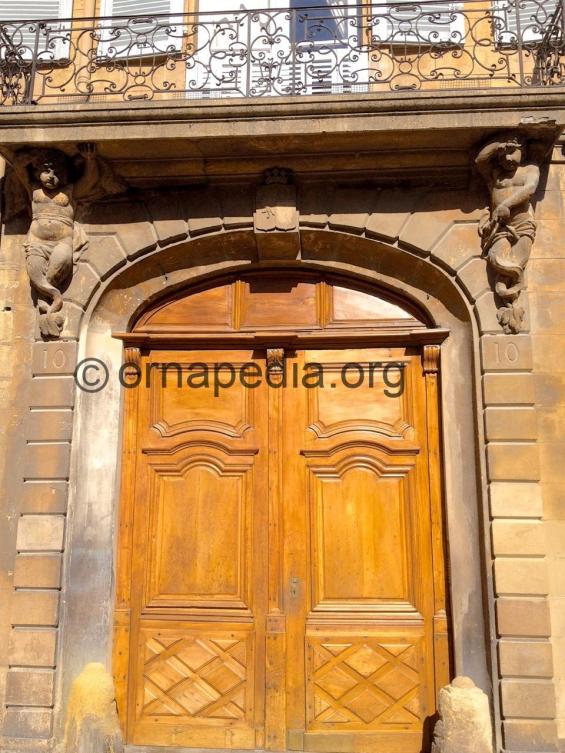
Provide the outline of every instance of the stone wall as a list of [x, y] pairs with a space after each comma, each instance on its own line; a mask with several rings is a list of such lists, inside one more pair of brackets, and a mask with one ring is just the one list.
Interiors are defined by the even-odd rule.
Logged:
[[[549, 751], [556, 748], [555, 717], [565, 722], [563, 702], [555, 703], [553, 676], [564, 700], [565, 678], [559, 674], [565, 650], [563, 560], [565, 549], [560, 540], [560, 484], [563, 480], [559, 423], [565, 400], [565, 363], [558, 347], [565, 334], [557, 312], [565, 294], [558, 242], [565, 230], [560, 190], [565, 180], [557, 158], [541, 191], [536, 209], [541, 228], [530, 269], [530, 309], [522, 335], [501, 335], [485, 260], [481, 258], [477, 224], [486, 199], [479, 188], [456, 192], [387, 190], [374, 192], [311, 184], [299, 192], [300, 236], [297, 252], [305, 263], [348, 270], [369, 279], [394, 281], [399, 290], [417, 289], [441, 320], [441, 305], [475, 334], [476, 373], [470, 365], [458, 373], [455, 360], [444, 377], [444, 397], [458, 386], [467, 389], [467, 404], [444, 420], [458, 422], [476, 400], [477, 469], [473, 444], [468, 445], [465, 472], [479, 479], [479, 489], [489, 483], [489, 508], [480, 524], [492, 534], [470, 540], [465, 526], [483, 510], [474, 499], [456, 499], [451, 502], [464, 516], [451, 515], [450, 530], [457, 531], [462, 549], [452, 551], [454, 640], [457, 661], [473, 663], [464, 655], [481, 628], [500, 637], [491, 665], [494, 676], [494, 704], [504, 747], [511, 751]], [[0, 625], [1, 654], [8, 670], [3, 721], [6, 749], [37, 750], [49, 745], [56, 711], [56, 730], [61, 728], [63, 693], [77, 667], [65, 664], [69, 643], [79, 644], [79, 637], [69, 631], [91, 589], [88, 553], [74, 536], [88, 521], [80, 494], [74, 500], [75, 529], [66, 534], [67, 490], [78, 462], [88, 473], [88, 460], [71, 447], [75, 394], [72, 376], [81, 334], [80, 348], [97, 301], [105, 301], [108, 326], [125, 322], [157, 295], [214, 270], [263, 261], [269, 244], [255, 244], [252, 189], [231, 186], [154, 195], [92, 207], [83, 219], [92, 243], [65, 295], [67, 321], [61, 342], [43, 343], [37, 336], [35, 316], [22, 263], [22, 225], [12, 223], [3, 233], [1, 249], [2, 273], [6, 285], [11, 327], [3, 340], [2, 406], [8, 414], [5, 433], [4, 508], [10, 522], [4, 533], [1, 588], [11, 595]], [[79, 577], [80, 599], [70, 586], [61, 593], [61, 565], [65, 542], [78, 565], [70, 570]], [[462, 573], [483, 557], [483, 587], [471, 600]], [[457, 465], [458, 448], [446, 446], [446, 477], [464, 473]], [[103, 635], [106, 626], [97, 623], [112, 611], [110, 590], [103, 609], [92, 617]], [[479, 607], [481, 624], [468, 611]], [[449, 347], [457, 349], [455, 329]], [[84, 663], [101, 657], [83, 656]], [[104, 654], [104, 645], [92, 650]]]

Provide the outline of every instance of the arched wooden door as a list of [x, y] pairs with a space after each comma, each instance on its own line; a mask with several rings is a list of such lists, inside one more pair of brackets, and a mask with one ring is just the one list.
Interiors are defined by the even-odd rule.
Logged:
[[128, 360], [138, 359], [142, 384], [127, 391], [116, 620], [115, 669], [119, 710], [129, 744], [192, 748], [404, 753], [426, 750], [438, 688], [449, 681], [448, 634], [445, 601], [437, 401], [437, 346], [418, 314], [396, 302], [315, 274], [298, 277], [278, 272], [233, 278], [165, 303], [145, 315], [126, 338]]

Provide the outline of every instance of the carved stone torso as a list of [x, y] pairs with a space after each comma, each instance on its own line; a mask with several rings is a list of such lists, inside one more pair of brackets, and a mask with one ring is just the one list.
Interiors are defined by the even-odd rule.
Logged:
[[73, 221], [74, 211], [69, 188], [65, 186], [64, 190], [56, 190], [51, 193], [39, 186], [32, 191], [32, 223], [30, 229], [30, 234], [45, 241], [55, 241], [70, 237], [73, 233]]
[[[512, 173], [500, 168], [494, 171], [492, 190], [492, 203], [493, 207], [497, 207], [515, 193], [516, 189], [526, 185], [528, 179], [531, 166], [527, 165], [517, 167]], [[512, 211], [512, 215], [518, 215], [527, 214], [533, 217], [530, 201], [527, 197], [522, 203], [515, 206]]]

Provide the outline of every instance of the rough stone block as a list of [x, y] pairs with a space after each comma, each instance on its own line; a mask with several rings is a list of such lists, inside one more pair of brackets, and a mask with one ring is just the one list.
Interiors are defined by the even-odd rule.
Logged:
[[6, 693], [6, 703], [10, 706], [36, 706], [49, 707], [53, 705], [54, 695], [54, 674], [52, 670], [10, 669], [7, 674]]
[[101, 280], [105, 280], [115, 271], [126, 264], [127, 260], [124, 250], [121, 247], [115, 235], [91, 235], [87, 254], [83, 258], [92, 268]]
[[46, 410], [30, 411], [26, 419], [25, 426], [25, 436], [28, 441], [70, 441], [72, 434], [73, 414], [70, 409], [57, 411], [55, 410], [44, 411]]
[[75, 385], [73, 376], [61, 376], [59, 377], [36, 377], [32, 379], [30, 399], [29, 405], [33, 408], [68, 408], [73, 407], [75, 398]]
[[62, 560], [60, 555], [20, 555], [15, 558], [14, 583], [14, 588], [59, 588], [61, 584], [61, 564]]
[[492, 727], [488, 696], [480, 689], [476, 687], [470, 678], [458, 676], [448, 685], [439, 690], [438, 710], [439, 718], [435, 726], [431, 753], [493, 753], [492, 742]]
[[494, 566], [495, 582], [495, 589], [498, 596], [506, 594], [513, 595], [521, 594], [528, 595], [543, 595], [548, 593], [547, 563], [543, 558], [499, 558], [495, 560]]
[[485, 420], [486, 436], [488, 441], [499, 440], [510, 440], [533, 441], [537, 440], [537, 422], [536, 411], [530, 408], [504, 407], [502, 408], [488, 408], [485, 413]]
[[360, 234], [364, 231], [369, 215], [374, 208], [377, 198], [376, 192], [357, 189], [343, 189], [335, 191], [333, 205], [333, 212], [329, 219], [329, 225], [331, 229], [345, 230], [349, 232]]
[[490, 508], [492, 517], [524, 517], [541, 518], [543, 513], [542, 487], [537, 483], [519, 482], [492, 482], [490, 486]]
[[528, 374], [486, 374], [483, 378], [483, 392], [486, 405], [533, 405], [535, 401], [534, 382], [532, 375]]
[[551, 644], [547, 641], [519, 641], [501, 640], [498, 645], [499, 653], [499, 668], [502, 676], [515, 676], [545, 678], [550, 679], [553, 675], [553, 657]]
[[399, 190], [384, 190], [379, 194], [375, 209], [366, 222], [366, 233], [368, 237], [378, 238], [388, 242], [394, 242], [398, 239], [402, 229], [411, 217], [411, 208], [414, 202], [406, 193]]
[[12, 602], [11, 621], [12, 625], [43, 626], [57, 626], [58, 622], [59, 604], [59, 591], [25, 591], [16, 591], [12, 597]]
[[507, 598], [499, 598], [496, 603], [497, 621], [497, 628], [500, 636], [530, 637], [549, 637], [551, 633], [549, 606], [545, 598]]
[[530, 335], [485, 335], [481, 340], [482, 369], [486, 371], [512, 371], [529, 370], [533, 368], [532, 340]]
[[26, 446], [24, 460], [24, 477], [27, 479], [39, 479], [43, 478], [52, 479], [66, 479], [69, 473], [70, 455], [70, 444], [66, 442], [65, 443], [47, 444], [31, 444]]
[[505, 718], [555, 719], [555, 698], [553, 682], [541, 680], [506, 680], [502, 679], [501, 688], [502, 713]]
[[65, 520], [63, 516], [53, 515], [24, 515], [18, 520], [17, 537], [17, 547], [18, 551], [62, 551], [64, 540], [64, 524]]
[[490, 481], [537, 481], [540, 477], [540, 467], [538, 447], [534, 444], [489, 444], [487, 448], [488, 470]]
[[51, 737], [52, 719], [52, 711], [48, 710], [8, 708], [6, 711], [4, 719], [3, 732], [6, 737], [23, 738], [34, 738], [45, 739]]
[[53, 629], [36, 630], [18, 629], [12, 631], [10, 637], [9, 653], [11, 666], [46, 667], [54, 667], [55, 663], [57, 630]]
[[457, 273], [457, 279], [472, 302], [491, 289], [487, 273], [487, 268], [485, 260], [480, 258], [473, 258]]
[[82, 261], [77, 267], [70, 284], [64, 294], [65, 300], [71, 301], [85, 310], [87, 305], [100, 283], [100, 279], [97, 273], [86, 262]]
[[76, 367], [78, 343], [74, 341], [60, 341], [56, 342], [38, 342], [33, 344], [32, 369], [33, 376], [60, 375], [68, 375], [72, 376]]
[[[467, 267], [470, 260], [481, 256], [481, 250], [477, 227], [475, 223], [454, 224], [446, 234], [433, 249], [431, 255], [438, 263], [449, 271], [460, 269], [463, 265]], [[484, 272], [487, 263], [482, 259], [480, 265]]]
[[492, 523], [493, 552], [495, 556], [502, 555], [527, 555], [532, 556], [545, 554], [544, 524], [540, 521], [525, 521], [497, 520]]
[[22, 490], [20, 511], [23, 513], [51, 513], [55, 514], [59, 513], [63, 514], [67, 511], [68, 484], [64, 481], [47, 481], [43, 482], [29, 481], [23, 484]]
[[555, 722], [547, 720], [530, 720], [508, 720], [503, 722], [504, 744], [506, 750], [532, 753], [540, 751], [546, 751], [550, 753], [558, 750], [557, 741], [557, 732]]

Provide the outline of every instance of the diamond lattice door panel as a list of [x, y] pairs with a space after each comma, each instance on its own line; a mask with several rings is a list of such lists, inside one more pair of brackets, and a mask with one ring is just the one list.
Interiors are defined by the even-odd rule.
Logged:
[[[207, 338], [238, 326], [253, 346], [239, 349], [153, 349], [140, 356], [141, 368], [155, 375], [148, 387], [126, 395], [125, 453], [114, 661], [118, 707], [128, 744], [146, 747], [358, 753], [420, 753], [429, 749], [427, 720], [435, 714], [437, 688], [449, 681], [448, 631], [445, 604], [437, 414], [437, 373], [424, 374], [422, 349], [415, 346], [353, 347], [348, 332], [380, 322], [393, 331], [423, 326], [397, 304], [313, 278], [289, 281], [281, 274], [237, 281], [163, 304], [142, 319], [151, 339], [169, 331], [182, 341], [183, 320], [207, 329]], [[293, 324], [314, 341], [310, 349], [284, 349], [279, 342], [264, 342]], [[192, 389], [186, 384], [196, 363], [232, 386], [215, 390], [213, 379]], [[361, 370], [367, 377], [353, 389], [341, 379], [347, 364], [354, 364], [356, 381]], [[310, 363], [322, 368], [323, 379], [302, 379]], [[269, 382], [261, 376], [269, 364], [276, 367]], [[328, 331], [342, 342], [328, 345]], [[317, 342], [315, 328], [327, 330]]]

